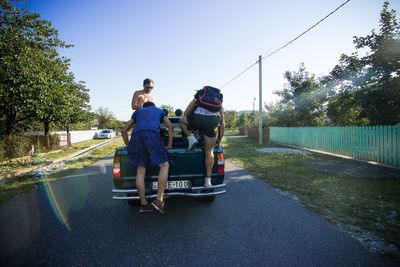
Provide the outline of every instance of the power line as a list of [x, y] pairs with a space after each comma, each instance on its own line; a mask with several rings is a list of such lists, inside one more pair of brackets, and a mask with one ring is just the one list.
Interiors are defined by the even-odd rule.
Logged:
[[[342, 4], [323, 18], [309, 28], [305, 31], [290, 41], [274, 51], [267, 55], [262, 58], [263, 60], [271, 56], [289, 45], [301, 37], [309, 31], [315, 27], [323, 21], [333, 14], [342, 7], [347, 4], [350, 0], [348, 0]], [[243, 71], [237, 75], [232, 79], [228, 82], [226, 83], [222, 86], [219, 88], [221, 89], [235, 80], [242, 75], [259, 62], [258, 59], [257, 61], [248, 67]]]
[[222, 86], [218, 88], [222, 89], [225, 86], [229, 84], [235, 80], [237, 78], [246, 72], [251, 68], [259, 62], [257, 61], [251, 65], [247, 68], [232, 79], [228, 82]]
[[349, 2], [351, 0], [347, 0], [346, 2], [342, 4], [333, 11], [327, 15], [322, 19], [305, 31], [289, 42], [279, 48], [266, 56], [261, 59], [263, 59], [267, 58], [271, 56], [287, 46], [293, 42], [298, 39], [306, 33], [312, 29], [323, 21], [338, 10], [339, 9]]

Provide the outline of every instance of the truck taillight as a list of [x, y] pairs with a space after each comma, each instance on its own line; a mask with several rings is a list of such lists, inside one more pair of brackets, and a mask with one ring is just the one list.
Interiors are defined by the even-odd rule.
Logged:
[[217, 156], [217, 162], [218, 164], [217, 169], [217, 173], [224, 173], [224, 157], [222, 153], [218, 153]]
[[120, 158], [119, 156], [115, 156], [114, 158], [113, 167], [113, 172], [114, 178], [120, 178], [121, 174], [120, 173]]
[[224, 173], [224, 165], [218, 165], [218, 168], [217, 173]]

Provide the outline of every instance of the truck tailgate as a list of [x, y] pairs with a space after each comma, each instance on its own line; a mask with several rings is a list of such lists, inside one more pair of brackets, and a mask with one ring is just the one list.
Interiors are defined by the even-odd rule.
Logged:
[[[192, 151], [189, 151], [185, 148], [174, 148], [167, 151], [168, 155], [169, 167], [169, 178], [189, 177], [193, 177], [194, 173], [197, 176], [204, 176], [205, 174], [204, 155], [203, 148], [197, 148]], [[157, 177], [159, 170], [158, 166], [146, 166], [146, 178], [153, 177]], [[121, 168], [121, 177], [136, 177], [136, 168]], [[130, 161], [126, 150], [125, 153], [121, 153], [121, 166], [130, 166]]]

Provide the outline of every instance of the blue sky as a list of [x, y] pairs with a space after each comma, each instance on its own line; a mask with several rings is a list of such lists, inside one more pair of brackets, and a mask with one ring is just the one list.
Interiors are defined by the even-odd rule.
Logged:
[[[196, 90], [206, 85], [220, 87], [256, 61], [259, 55], [265, 56], [306, 30], [345, 1], [341, 0], [322, 1], [318, 0], [284, 0], [276, 1], [254, 0], [239, 1], [233, 0], [147, 0], [94, 1], [72, 0], [66, 1], [28, 0], [22, 4], [32, 12], [38, 12], [43, 19], [51, 20], [53, 28], [58, 29], [60, 38], [75, 47], [60, 51], [62, 55], [71, 58], [71, 69], [77, 80], [84, 80], [90, 92], [92, 110], [102, 107], [108, 107], [118, 119], [126, 121], [130, 118], [132, 112], [130, 105], [133, 92], [142, 88], [142, 81], [148, 77], [155, 81], [153, 99], [157, 106], [165, 104], [184, 109], [191, 100]], [[366, 36], [373, 29], [379, 29], [379, 18], [384, 0], [352, 0], [343, 7], [301, 38], [263, 62], [263, 104], [278, 100], [273, 91], [283, 89], [285, 81], [283, 75], [286, 70], [297, 71], [303, 61], [308, 71], [319, 76], [326, 75], [337, 64], [341, 53], [354, 53], [353, 36]], [[258, 65], [254, 67], [223, 89], [225, 110], [252, 110], [254, 97], [258, 105]], [[400, 12], [400, 2], [392, 0], [389, 7]]]

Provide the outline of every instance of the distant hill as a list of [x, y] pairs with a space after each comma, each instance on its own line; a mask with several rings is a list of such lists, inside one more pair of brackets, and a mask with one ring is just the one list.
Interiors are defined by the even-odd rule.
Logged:
[[[253, 111], [251, 110], [244, 110], [242, 111], [238, 111], [237, 113], [239, 117], [242, 113], [247, 113], [247, 115], [250, 115]], [[265, 110], [263, 110], [263, 115], [265, 115], [269, 113]], [[258, 111], [258, 108], [257, 110], [254, 111], [259, 112]]]
[[242, 113], [247, 113], [247, 115], [249, 115], [254, 111], [250, 110], [244, 110], [242, 111], [238, 111], [237, 113], [239, 117]]

